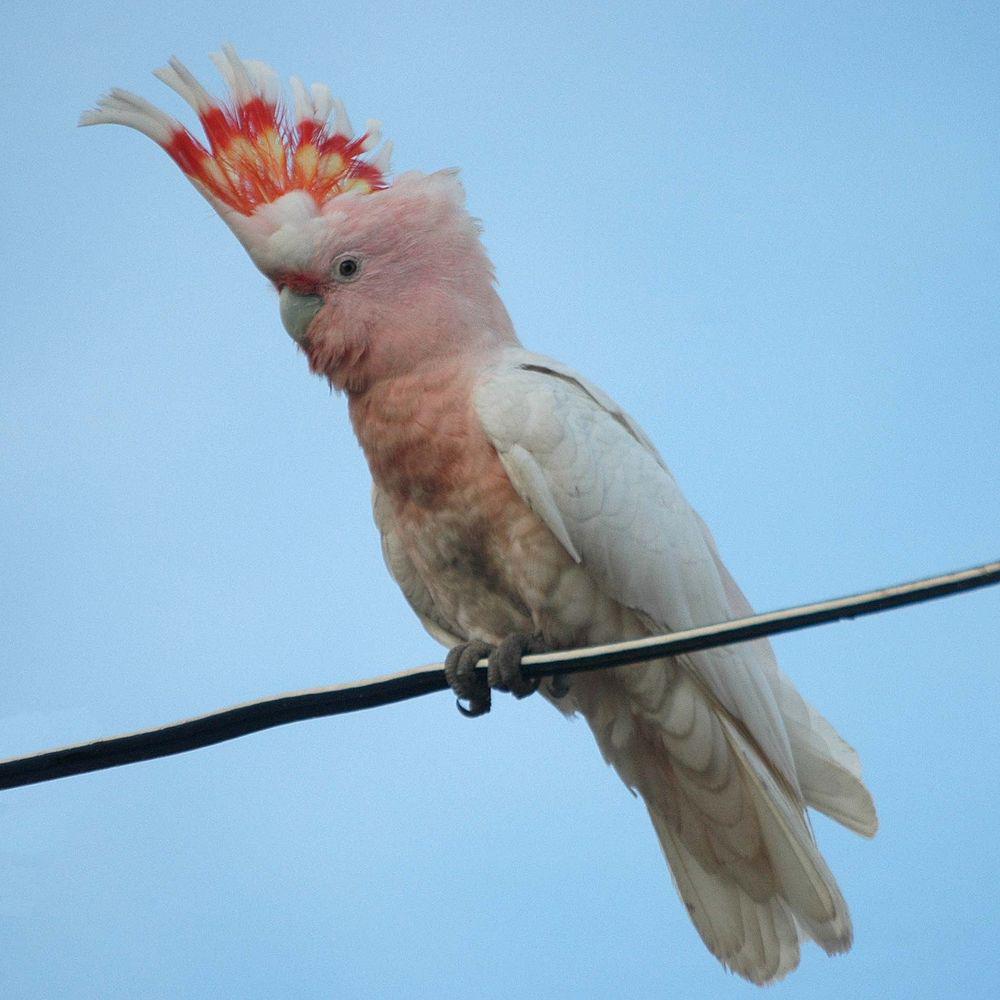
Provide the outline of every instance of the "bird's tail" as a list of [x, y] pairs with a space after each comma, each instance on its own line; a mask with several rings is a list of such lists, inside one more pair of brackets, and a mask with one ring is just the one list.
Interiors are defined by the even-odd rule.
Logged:
[[808, 935], [830, 955], [848, 950], [852, 942], [852, 926], [847, 906], [834, 878], [818, 850], [804, 816], [740, 732], [727, 720], [721, 719], [732, 763], [738, 772], [741, 803], [748, 813], [738, 818], [745, 828], [742, 832], [708, 802], [703, 812], [689, 801], [678, 809], [673, 803], [663, 808], [663, 793], [677, 782], [678, 764], [669, 759], [659, 761], [660, 770], [670, 769], [659, 787], [641, 790], [679, 892], [705, 944], [724, 964], [751, 981], [762, 984], [780, 979], [798, 965], [801, 939]]
[[[851, 946], [852, 928], [847, 905], [813, 838], [805, 816], [803, 797], [773, 770], [741, 725], [724, 711], [683, 669], [672, 671], [671, 691], [655, 715], [644, 714], [618, 678], [594, 679], [604, 690], [591, 699], [580, 687], [574, 691], [608, 761], [644, 799], [680, 895], [705, 945], [725, 965], [752, 982], [763, 984], [779, 980], [798, 965], [801, 940], [811, 937], [829, 954], [844, 952]], [[813, 746], [815, 774], [823, 773], [820, 750]], [[862, 818], [845, 816], [846, 824], [859, 828]], [[630, 669], [631, 682], [649, 665]], [[826, 802], [828, 812], [838, 818], [836, 803]]]

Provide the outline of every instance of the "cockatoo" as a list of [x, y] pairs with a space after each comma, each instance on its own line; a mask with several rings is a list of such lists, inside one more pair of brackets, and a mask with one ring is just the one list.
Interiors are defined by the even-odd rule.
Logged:
[[[445, 672], [469, 715], [489, 708], [489, 689], [475, 679], [474, 663], [488, 654], [490, 685], [524, 696], [534, 688], [521, 676], [520, 658], [527, 651], [600, 644], [709, 624], [752, 613], [703, 522], [689, 506], [655, 447], [635, 422], [600, 389], [565, 365], [523, 348], [495, 288], [494, 274], [456, 172], [404, 173], [389, 183], [389, 144], [380, 146], [377, 122], [355, 137], [342, 104], [323, 86], [290, 81], [295, 103], [286, 106], [276, 72], [227, 48], [214, 58], [229, 87], [228, 101], [217, 100], [176, 58], [155, 74], [194, 108], [208, 138], [207, 148], [176, 120], [133, 93], [113, 89], [80, 123], [118, 123], [143, 132], [163, 148], [220, 215], [279, 294], [281, 320], [314, 371], [346, 394], [350, 418], [372, 473], [374, 514], [386, 564], [425, 628], [450, 649]], [[606, 761], [645, 804], [680, 895], [705, 945], [727, 967], [758, 984], [775, 981], [797, 966], [802, 939], [811, 938], [830, 954], [849, 949], [853, 932], [846, 903], [814, 840], [805, 810], [811, 806], [865, 837], [874, 835], [878, 820], [855, 753], [780, 671], [768, 642], [758, 641], [638, 665], [580, 674], [541, 693], [564, 713], [584, 716]]]

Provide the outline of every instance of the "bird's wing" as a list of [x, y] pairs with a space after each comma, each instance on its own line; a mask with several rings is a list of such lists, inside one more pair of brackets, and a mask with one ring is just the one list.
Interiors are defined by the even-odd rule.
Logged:
[[451, 625], [442, 618], [436, 607], [431, 594], [422, 581], [406, 552], [397, 529], [390, 505], [376, 485], [373, 489], [372, 502], [374, 518], [380, 533], [383, 557], [388, 570], [399, 586], [408, 602], [429, 634], [443, 645], [450, 647], [469, 637], [456, 635]]
[[[780, 669], [770, 644], [765, 638], [750, 643], [769, 681], [785, 722], [803, 796], [809, 805], [863, 836], [872, 837], [877, 832], [878, 818], [872, 797], [862, 780], [860, 762], [856, 752], [818, 711], [803, 698], [789, 678]], [[751, 617], [753, 609], [722, 562], [710, 532], [702, 521], [702, 528], [720, 573], [734, 618]]]
[[[808, 934], [830, 953], [850, 946], [851, 925], [845, 902], [814, 841], [803, 811], [808, 802], [862, 833], [874, 832], [874, 809], [859, 776], [856, 756], [779, 672], [767, 642], [756, 642], [691, 653], [675, 658], [679, 671], [661, 663], [621, 669], [614, 681], [577, 698], [608, 760], [645, 800], [679, 890], [705, 943], [724, 963], [757, 983], [775, 980], [797, 965], [800, 933]], [[746, 613], [748, 606], [719, 559], [712, 539], [646, 436], [611, 399], [563, 366], [525, 351], [512, 350], [482, 374], [473, 394], [476, 411], [517, 492], [609, 597], [636, 612], [652, 629], [674, 631], [721, 622]]]
[[[474, 394], [475, 408], [517, 491], [553, 531], [573, 557], [584, 564], [604, 591], [619, 603], [638, 612], [658, 629], [674, 631], [720, 622], [733, 617], [722, 576], [701, 524], [651, 443], [633, 421], [601, 391], [558, 363], [526, 351], [511, 350], [481, 377]], [[798, 798], [800, 791], [788, 735], [766, 667], [752, 646], [739, 645], [686, 655], [684, 659], [704, 687], [746, 731]]]

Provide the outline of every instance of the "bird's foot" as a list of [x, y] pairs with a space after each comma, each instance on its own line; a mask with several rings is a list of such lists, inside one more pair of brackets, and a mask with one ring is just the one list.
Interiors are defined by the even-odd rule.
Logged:
[[524, 675], [521, 662], [523, 655], [543, 652], [545, 648], [540, 636], [515, 633], [506, 637], [490, 651], [487, 678], [490, 687], [509, 692], [519, 699], [527, 697], [538, 689], [540, 681], [536, 678], [529, 678]]
[[[457, 645], [448, 651], [444, 664], [445, 676], [457, 699], [456, 703], [460, 712], [467, 717], [475, 717], [488, 713], [491, 706], [491, 691], [486, 679], [480, 677], [475, 670], [478, 660], [489, 655], [493, 648], [488, 644], [479, 640], [472, 640]], [[463, 706], [462, 701], [468, 702], [468, 707]]]
[[[472, 640], [453, 647], [445, 658], [445, 673], [447, 681], [457, 697], [457, 705], [463, 715], [474, 717], [486, 714], [491, 708], [491, 688], [511, 693], [519, 699], [534, 693], [539, 687], [538, 678], [525, 678], [520, 661], [525, 654], [542, 652], [545, 648], [539, 636], [522, 634], [511, 634], [494, 647], [480, 640]], [[478, 677], [475, 668], [481, 658], [489, 659], [486, 679]]]

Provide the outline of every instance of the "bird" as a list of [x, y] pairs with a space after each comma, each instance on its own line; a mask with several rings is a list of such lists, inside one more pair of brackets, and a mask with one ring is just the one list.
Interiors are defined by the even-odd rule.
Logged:
[[[602, 390], [564, 364], [523, 347], [497, 291], [495, 275], [456, 169], [390, 174], [391, 148], [374, 120], [356, 135], [342, 102], [324, 85], [290, 79], [291, 102], [274, 70], [225, 46], [213, 58], [229, 90], [225, 98], [213, 96], [176, 57], [154, 73], [193, 108], [207, 137], [203, 143], [176, 119], [134, 93], [114, 88], [81, 117], [81, 125], [118, 124], [140, 131], [161, 146], [222, 218], [278, 293], [281, 321], [314, 372], [347, 397], [348, 414], [373, 478], [373, 513], [386, 566], [427, 632], [447, 647], [446, 676], [465, 715], [488, 712], [494, 689], [525, 697], [539, 688], [521, 672], [522, 656], [666, 633], [750, 615], [751, 607], [726, 568], [709, 529], [686, 501], [661, 455], [637, 423]], [[864, 837], [875, 835], [878, 817], [856, 753], [782, 672], [766, 639], [576, 675], [538, 689], [563, 715], [584, 717], [605, 760], [645, 805], [681, 899], [706, 947], [726, 968], [759, 985], [779, 980], [799, 964], [801, 943], [811, 939], [830, 955], [850, 949], [853, 927], [846, 902], [814, 839], [807, 809], [817, 810]], [[474, 668], [482, 657], [490, 663], [485, 680]]]

